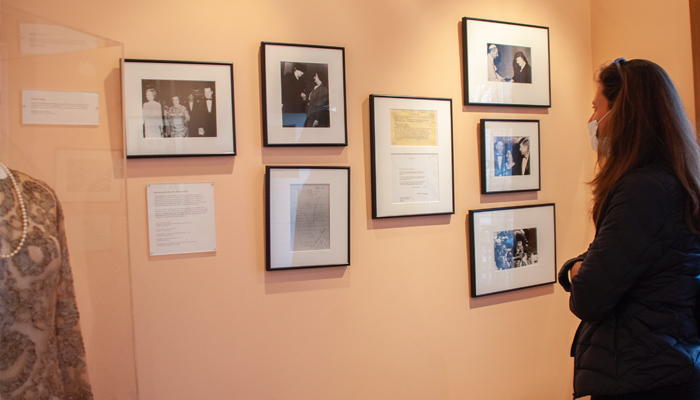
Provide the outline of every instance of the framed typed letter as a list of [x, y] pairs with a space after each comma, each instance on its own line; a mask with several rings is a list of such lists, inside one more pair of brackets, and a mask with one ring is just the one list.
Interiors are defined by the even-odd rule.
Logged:
[[541, 189], [540, 171], [539, 120], [511, 120], [481, 119], [480, 123], [481, 141], [481, 194], [527, 191], [536, 191]]
[[464, 50], [464, 78], [465, 88], [464, 97], [466, 105], [493, 105], [551, 107], [549, 45], [549, 28], [545, 27], [469, 18], [464, 17], [462, 21]]
[[222, 155], [236, 155], [233, 86], [233, 66], [229, 63], [214, 63], [125, 59], [122, 64], [126, 141], [126, 158]]
[[301, 167], [267, 166], [266, 171], [266, 265], [267, 271], [289, 269], [336, 266], [345, 266], [350, 264], [350, 208], [350, 171], [349, 167]]
[[372, 185], [372, 204], [373, 218], [377, 218], [445, 214], [454, 214], [453, 154], [452, 145], [452, 99], [400, 97], [370, 95], [370, 114]]
[[262, 101], [264, 146], [347, 146], [347, 138], [344, 48], [322, 46], [261, 42], [261, 51]]
[[540, 205], [470, 211], [469, 216], [471, 244], [471, 296], [476, 297], [523, 288], [552, 283], [556, 281], [556, 249], [555, 204]]

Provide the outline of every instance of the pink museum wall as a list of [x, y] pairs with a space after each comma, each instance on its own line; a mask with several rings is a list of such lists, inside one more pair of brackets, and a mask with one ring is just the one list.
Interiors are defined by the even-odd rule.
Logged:
[[[667, 67], [673, 78], [684, 85], [682, 96], [692, 110], [692, 65], [690, 61], [687, 2], [645, 1], [649, 9], [628, 1], [503, 0], [499, 1], [340, 1], [178, 2], [168, 1], [6, 0], [2, 3], [123, 43], [125, 58], [233, 62], [238, 156], [232, 157], [127, 160], [124, 171], [128, 223], [120, 232], [128, 238], [129, 259], [112, 282], [104, 277], [108, 272], [86, 262], [75, 274], [84, 328], [102, 333], [85, 337], [96, 398], [117, 399], [243, 399], [569, 399], [573, 364], [567, 353], [578, 321], [568, 311], [568, 296], [558, 286], [550, 285], [475, 299], [469, 297], [469, 209], [556, 202], [558, 262], [583, 252], [594, 231], [587, 216], [589, 194], [585, 182], [591, 178], [594, 161], [585, 127], [590, 113], [593, 67], [620, 54], [665, 58], [686, 52]], [[455, 215], [371, 220], [371, 202], [368, 95], [374, 94], [453, 98]], [[334, 45], [346, 48], [348, 143], [346, 148], [262, 148], [259, 51], [261, 41]], [[338, 165], [351, 167], [351, 266], [308, 270], [265, 272], [264, 165]], [[550, 27], [552, 109], [462, 107], [461, 20], [463, 16], [534, 24]], [[147, 183], [215, 182], [217, 253], [149, 257], [145, 194]], [[538, 193], [480, 196], [477, 136], [479, 118], [524, 118], [541, 120], [542, 190]], [[638, 46], [639, 38], [627, 33], [605, 42], [601, 39], [614, 23], [607, 11], [623, 16], [628, 29], [666, 38]], [[132, 319], [118, 329], [105, 330], [108, 308], [132, 307]], [[121, 279], [131, 280], [129, 298], [107, 290]], [[115, 364], [110, 352], [121, 351], [135, 361]], [[663, 23], [648, 23], [656, 7], [665, 11]], [[52, 163], [14, 155], [19, 164]], [[121, 135], [121, 124], [110, 124], [108, 136]], [[102, 147], [121, 152], [121, 143], [110, 142]], [[120, 119], [120, 111], [112, 109], [108, 120]], [[641, 7], [632, 17], [619, 11]], [[90, 307], [96, 298], [106, 303], [103, 307]]]

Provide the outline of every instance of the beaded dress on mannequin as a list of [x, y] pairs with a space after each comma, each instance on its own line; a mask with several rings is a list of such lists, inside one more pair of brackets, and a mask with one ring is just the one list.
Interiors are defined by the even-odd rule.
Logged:
[[87, 373], [82, 336], [78, 322], [78, 315], [64, 229], [62, 209], [53, 191], [49, 186], [22, 173], [5, 169], [4, 165], [0, 165], [9, 176], [0, 180], [0, 399], [19, 399], [82, 400], [93, 399]]

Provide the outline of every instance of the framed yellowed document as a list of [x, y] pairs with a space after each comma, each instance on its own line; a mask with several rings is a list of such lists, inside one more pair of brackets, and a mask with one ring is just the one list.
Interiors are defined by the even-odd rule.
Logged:
[[454, 214], [453, 152], [452, 147], [452, 99], [370, 95], [372, 191], [372, 204], [373, 218], [378, 218], [446, 214]]

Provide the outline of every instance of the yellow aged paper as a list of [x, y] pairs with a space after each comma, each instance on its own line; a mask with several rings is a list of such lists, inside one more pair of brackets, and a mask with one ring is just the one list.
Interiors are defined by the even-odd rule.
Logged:
[[418, 110], [403, 110], [391, 109], [391, 145], [396, 146], [437, 146], [436, 123], [436, 111]]
[[391, 110], [391, 146], [437, 146], [437, 134], [435, 126], [435, 120], [437, 115], [437, 111], [411, 110]]

